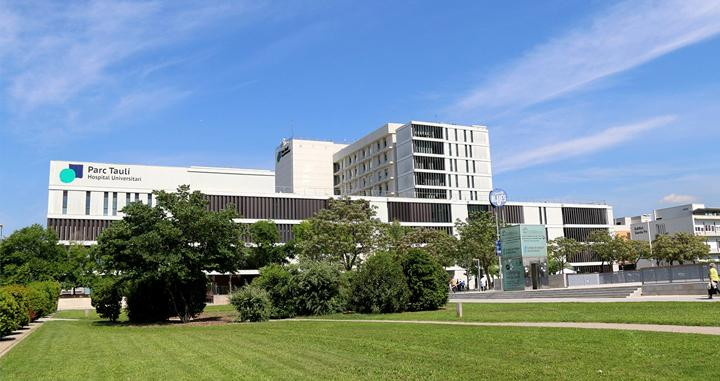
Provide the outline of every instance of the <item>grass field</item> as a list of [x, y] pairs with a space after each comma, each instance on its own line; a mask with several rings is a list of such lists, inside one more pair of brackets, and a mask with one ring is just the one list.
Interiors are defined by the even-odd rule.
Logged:
[[[251, 324], [195, 325], [174, 324], [141, 326], [122, 324], [112, 325], [98, 320], [93, 313], [86, 317], [83, 311], [65, 311], [56, 316], [82, 320], [47, 322], [0, 360], [0, 379], [5, 380], [193, 379], [200, 380], [277, 378], [286, 379], [527, 379], [717, 379], [720, 375], [718, 365], [707, 361], [717, 357], [718, 338], [711, 336], [643, 332], [540, 328], [445, 326], [429, 325], [390, 325], [344, 322], [299, 322], [287, 321]], [[473, 315], [485, 308], [508, 308], [518, 312], [519, 305], [464, 305]], [[421, 318], [421, 314], [446, 318], [451, 311], [396, 315], [396, 319]], [[214, 307], [208, 312], [222, 314], [228, 307]], [[552, 309], [542, 313], [552, 317]], [[682, 304], [691, 308], [697, 304]]]

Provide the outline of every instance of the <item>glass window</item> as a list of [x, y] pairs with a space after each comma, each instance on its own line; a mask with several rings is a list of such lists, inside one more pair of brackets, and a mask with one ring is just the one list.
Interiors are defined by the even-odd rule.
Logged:
[[90, 191], [86, 191], [85, 208], [85, 213], [86, 215], [90, 215], [91, 201], [91, 193]]
[[109, 192], [104, 192], [103, 201], [103, 215], [106, 216], [108, 215], [109, 201]]
[[112, 215], [115, 216], [117, 215], [118, 207], [118, 194], [117, 192], [113, 192], [112, 211]]
[[138, 201], [140, 201], [140, 193], [135, 193], [135, 199], [136, 203]]
[[149, 193], [147, 196], [147, 202], [148, 206], [152, 207], [152, 193]]
[[68, 192], [69, 191], [65, 190], [62, 195], [62, 214], [67, 214], [68, 202]]

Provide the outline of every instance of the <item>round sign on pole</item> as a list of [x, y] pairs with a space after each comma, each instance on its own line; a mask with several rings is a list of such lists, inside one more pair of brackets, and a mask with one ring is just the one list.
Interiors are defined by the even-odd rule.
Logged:
[[491, 205], [497, 208], [504, 206], [507, 201], [507, 196], [506, 192], [502, 189], [498, 188], [494, 188], [489, 194], [489, 201]]

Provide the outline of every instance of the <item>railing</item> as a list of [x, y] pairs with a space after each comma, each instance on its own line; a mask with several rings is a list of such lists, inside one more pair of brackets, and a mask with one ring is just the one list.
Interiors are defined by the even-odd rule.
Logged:
[[702, 264], [693, 264], [672, 266], [643, 268], [640, 271], [642, 275], [642, 283], [670, 283], [693, 282], [705, 281], [708, 280], [709, 265], [704, 263]]

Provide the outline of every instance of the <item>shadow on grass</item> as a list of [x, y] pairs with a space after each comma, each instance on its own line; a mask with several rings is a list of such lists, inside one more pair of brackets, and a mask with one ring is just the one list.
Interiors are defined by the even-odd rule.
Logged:
[[183, 326], [206, 325], [212, 325], [223, 324], [233, 322], [224, 316], [202, 316], [185, 323], [184, 323], [177, 318], [171, 318], [170, 320], [158, 322], [147, 322], [135, 323], [128, 321], [119, 321], [113, 322], [105, 320], [100, 320], [94, 321], [90, 324], [94, 326], [117, 327], [143, 327], [166, 326]]

